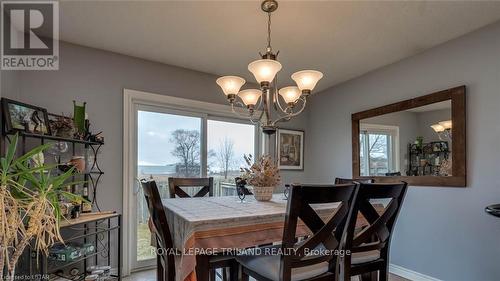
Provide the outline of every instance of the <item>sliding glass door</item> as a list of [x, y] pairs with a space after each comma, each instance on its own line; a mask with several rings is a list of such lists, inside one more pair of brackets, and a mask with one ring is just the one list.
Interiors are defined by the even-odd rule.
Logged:
[[[168, 177], [198, 177], [202, 175], [202, 135], [205, 116], [151, 107], [145, 107], [137, 110], [137, 160], [136, 170], [138, 179], [151, 178], [156, 181], [162, 198], [168, 198]], [[135, 269], [154, 265], [156, 256], [151, 245], [151, 235], [148, 225], [149, 214], [144, 196], [139, 186], [135, 195], [136, 226], [133, 240], [136, 244], [132, 251], [135, 257]]]
[[[151, 106], [138, 106], [136, 112], [136, 137], [135, 146], [137, 154], [135, 163], [136, 179], [151, 178], [156, 181], [162, 198], [168, 198], [168, 177], [192, 177], [209, 176], [214, 177], [214, 196], [220, 196], [235, 195], [234, 177], [239, 174], [239, 169], [244, 165], [243, 154], [250, 154], [255, 155], [259, 149], [256, 136], [257, 130], [256, 126], [242, 121], [203, 114]], [[135, 216], [131, 233], [133, 270], [153, 266], [156, 258], [151, 242], [151, 235], [148, 225], [149, 216], [142, 189], [137, 184], [134, 194], [134, 204], [132, 212]], [[198, 187], [184, 189], [189, 194], [196, 194]]]

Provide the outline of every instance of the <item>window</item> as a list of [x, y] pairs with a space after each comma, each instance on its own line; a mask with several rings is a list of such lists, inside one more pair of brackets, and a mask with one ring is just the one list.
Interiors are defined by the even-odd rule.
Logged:
[[214, 196], [221, 196], [236, 195], [234, 178], [240, 174], [240, 167], [246, 166], [243, 156], [250, 154], [255, 155], [255, 125], [249, 124], [215, 120], [208, 120], [207, 129], [207, 146], [208, 156], [207, 175], [214, 178]]
[[392, 126], [369, 124], [360, 124], [360, 176], [383, 176], [387, 173], [399, 171], [399, 128], [396, 126]]

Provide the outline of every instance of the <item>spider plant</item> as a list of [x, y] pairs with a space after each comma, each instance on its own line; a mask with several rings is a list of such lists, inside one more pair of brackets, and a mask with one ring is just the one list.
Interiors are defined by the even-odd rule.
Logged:
[[32, 168], [28, 163], [30, 158], [42, 152], [51, 146], [51, 144], [42, 145], [15, 159], [18, 138], [16, 134], [9, 145], [5, 156], [0, 158], [0, 277], [4, 277], [3, 270], [7, 268], [7, 280], [13, 280], [17, 261], [26, 247], [34, 240], [34, 250], [47, 254], [49, 248], [56, 242], [63, 242], [59, 229], [59, 224], [61, 217], [61, 212], [58, 198], [63, 197], [73, 201], [82, 200], [81, 197], [64, 191], [63, 187], [76, 183], [69, 182], [74, 173], [73, 168], [62, 174], [53, 173], [57, 165], [44, 165]]

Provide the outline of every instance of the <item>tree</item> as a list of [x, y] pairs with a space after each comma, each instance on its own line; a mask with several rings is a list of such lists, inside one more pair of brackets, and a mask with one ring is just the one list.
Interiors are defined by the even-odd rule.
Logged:
[[190, 130], [178, 129], [173, 132], [171, 137], [170, 142], [174, 144], [174, 148], [172, 152], [171, 151], [172, 155], [178, 158], [183, 168], [183, 172], [185, 177], [193, 176], [197, 175], [193, 168], [199, 167], [200, 151], [200, 135], [199, 131], [195, 130]]
[[218, 150], [216, 154], [217, 159], [219, 163], [219, 167], [221, 168], [224, 175], [224, 179], [227, 179], [228, 173], [228, 172], [234, 165], [234, 141], [226, 137], [224, 139], [220, 141]]

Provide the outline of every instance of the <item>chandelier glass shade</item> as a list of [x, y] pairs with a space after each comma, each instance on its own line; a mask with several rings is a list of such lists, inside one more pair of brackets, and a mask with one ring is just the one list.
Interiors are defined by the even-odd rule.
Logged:
[[269, 83], [274, 80], [277, 73], [281, 70], [282, 66], [278, 61], [269, 59], [262, 59], [251, 62], [248, 66], [248, 69], [254, 76], [258, 83], [262, 84], [263, 83]]
[[290, 86], [282, 88], [279, 90], [279, 94], [287, 104], [295, 104], [296, 101], [300, 98], [301, 94], [301, 92], [298, 87], [294, 86]]
[[235, 76], [225, 76], [217, 79], [216, 82], [222, 89], [224, 94], [227, 96], [230, 95], [237, 95], [242, 86], [244, 85], [246, 81], [243, 78]]
[[[307, 99], [318, 82], [324, 76], [321, 72], [314, 70], [304, 70], [293, 73], [291, 77], [295, 82], [297, 86], [287, 86], [278, 90], [277, 83], [277, 74], [282, 68], [281, 62], [277, 61], [277, 56], [279, 52], [273, 53], [271, 45], [271, 15], [278, 7], [278, 3], [274, 0], [266, 0], [261, 3], [261, 9], [268, 14], [267, 37], [267, 45], [265, 54], [259, 53], [261, 58], [248, 64], [248, 69], [253, 75], [261, 89], [250, 89], [240, 90], [245, 83], [245, 79], [237, 76], [224, 76], [217, 79], [216, 82], [221, 88], [231, 105], [233, 113], [248, 119], [253, 123], [259, 123], [265, 133], [270, 134], [274, 133], [277, 128], [277, 123], [288, 121], [302, 113], [306, 106]], [[242, 114], [235, 110], [235, 105], [247, 108], [248, 114]], [[260, 114], [254, 114], [257, 110]]]
[[297, 84], [298, 88], [302, 91], [307, 91], [311, 92], [314, 88], [319, 80], [324, 76], [321, 72], [313, 70], [302, 70], [304, 71], [299, 71], [292, 74], [291, 77]]
[[431, 125], [430, 127], [435, 131], [441, 141], [442, 140], [452, 141], [452, 120], [447, 120], [445, 121], [441, 121], [436, 124]]
[[257, 89], [247, 89], [239, 92], [238, 95], [246, 106], [248, 107], [252, 107], [256, 105], [258, 101], [262, 94], [262, 91]]

